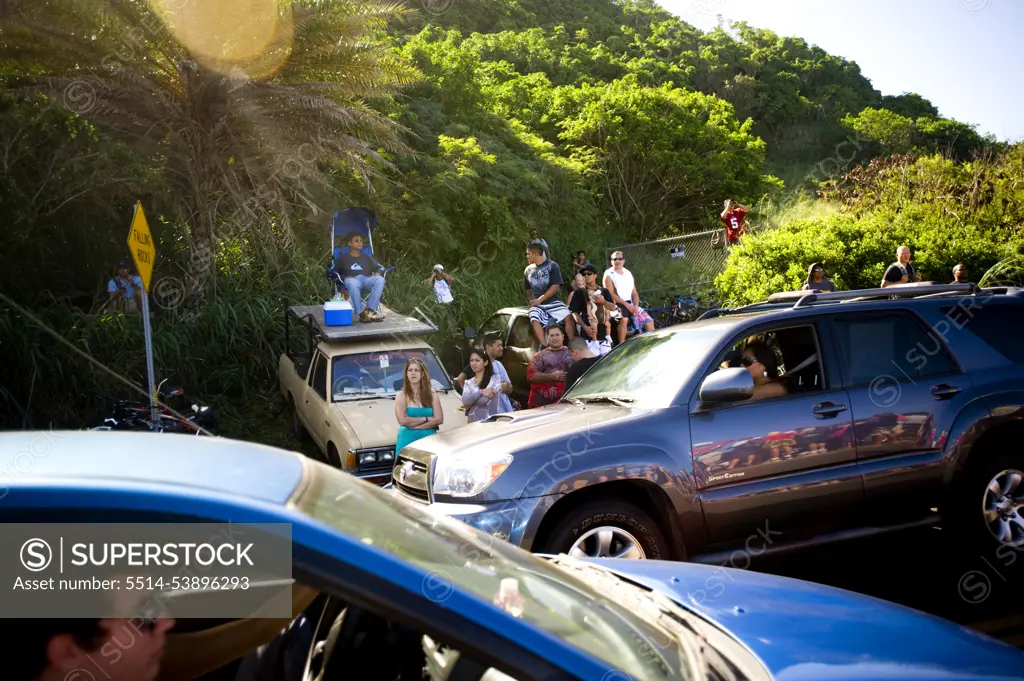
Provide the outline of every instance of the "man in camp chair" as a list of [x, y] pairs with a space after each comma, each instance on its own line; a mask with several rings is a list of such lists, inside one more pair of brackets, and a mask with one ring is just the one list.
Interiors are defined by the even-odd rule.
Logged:
[[[362, 322], [372, 322], [383, 321], [384, 317], [379, 312], [379, 306], [385, 283], [385, 279], [382, 273], [383, 269], [377, 261], [368, 253], [363, 252], [363, 235], [353, 232], [346, 237], [348, 252], [340, 254], [337, 259], [333, 271], [336, 277], [340, 277], [353, 307], [354, 314]], [[364, 309], [362, 297], [365, 292], [370, 293]]]

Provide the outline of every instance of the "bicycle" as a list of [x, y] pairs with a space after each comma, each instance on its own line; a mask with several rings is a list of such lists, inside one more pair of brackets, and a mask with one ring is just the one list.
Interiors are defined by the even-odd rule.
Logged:
[[[179, 417], [166, 407], [158, 407], [159, 411], [154, 416], [151, 412], [150, 406], [138, 401], [113, 398], [101, 395], [94, 395], [98, 399], [114, 403], [111, 415], [105, 418], [102, 425], [90, 428], [90, 430], [102, 430], [166, 432], [200, 435], [211, 433], [218, 428], [212, 406], [195, 403], [191, 405], [192, 415]], [[164, 379], [159, 385], [157, 395], [160, 400], [182, 397], [185, 391], [176, 387], [163, 388], [168, 379]]]

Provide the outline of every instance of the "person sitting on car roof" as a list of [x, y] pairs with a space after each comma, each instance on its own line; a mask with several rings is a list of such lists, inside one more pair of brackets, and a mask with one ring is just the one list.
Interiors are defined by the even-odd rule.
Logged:
[[546, 346], [545, 331], [557, 326], [568, 318], [564, 333], [570, 340], [575, 336], [570, 309], [558, 296], [558, 291], [564, 282], [559, 265], [548, 257], [546, 244], [541, 241], [535, 241], [528, 244], [527, 257], [529, 264], [524, 272], [525, 288], [530, 307], [529, 316], [535, 336], [540, 347]]
[[[348, 235], [347, 240], [349, 251], [340, 255], [333, 270], [335, 274], [343, 278], [343, 282], [352, 304], [354, 313], [361, 322], [374, 322], [383, 321], [383, 317], [379, 312], [379, 306], [385, 283], [381, 265], [368, 253], [363, 252], [363, 235], [354, 232]], [[364, 308], [362, 297], [365, 291], [369, 293], [369, 297]]]

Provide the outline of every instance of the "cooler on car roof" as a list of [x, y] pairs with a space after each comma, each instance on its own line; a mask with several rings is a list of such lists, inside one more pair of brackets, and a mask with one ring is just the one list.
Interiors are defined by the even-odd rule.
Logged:
[[324, 317], [326, 326], [347, 326], [353, 324], [353, 306], [347, 301], [330, 301], [324, 303]]

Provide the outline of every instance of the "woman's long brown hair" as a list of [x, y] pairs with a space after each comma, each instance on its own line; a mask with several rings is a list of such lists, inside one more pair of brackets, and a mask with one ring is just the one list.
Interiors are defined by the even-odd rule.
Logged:
[[417, 395], [414, 395], [413, 387], [408, 379], [408, 369], [413, 364], [418, 365], [421, 371], [421, 378], [417, 390], [420, 394], [418, 395], [420, 404], [424, 407], [431, 406], [426, 404], [424, 397], [424, 386], [426, 386], [426, 394], [432, 394], [431, 381], [427, 367], [423, 360], [414, 357], [407, 362], [403, 376], [403, 392], [406, 398], [407, 403], [416, 401]]

